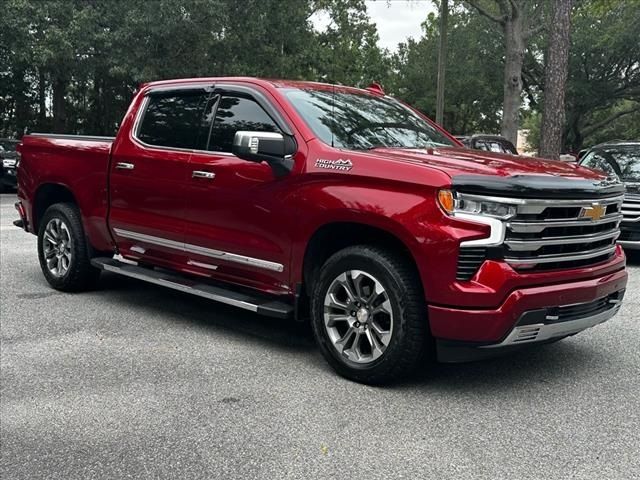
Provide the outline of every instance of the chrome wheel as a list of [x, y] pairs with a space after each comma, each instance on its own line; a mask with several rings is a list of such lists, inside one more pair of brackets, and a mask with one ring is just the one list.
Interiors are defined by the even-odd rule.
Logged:
[[43, 241], [43, 250], [47, 268], [50, 273], [56, 277], [62, 277], [67, 273], [71, 264], [72, 256], [72, 241], [69, 229], [65, 222], [59, 218], [53, 218], [47, 224], [44, 232]]
[[328, 335], [337, 352], [351, 361], [360, 364], [370, 363], [378, 359], [386, 350], [391, 339], [393, 324], [393, 313], [389, 296], [380, 282], [373, 276], [363, 271], [357, 270], [350, 270], [339, 275], [330, 285], [324, 300], [324, 324]]

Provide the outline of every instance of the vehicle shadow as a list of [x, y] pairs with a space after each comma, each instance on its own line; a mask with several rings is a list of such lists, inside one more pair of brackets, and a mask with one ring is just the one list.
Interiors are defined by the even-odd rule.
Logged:
[[156, 314], [180, 319], [208, 330], [222, 330], [227, 334], [231, 334], [258, 341], [266, 342], [291, 350], [314, 350], [314, 342], [310, 327], [305, 323], [268, 317], [192, 295], [103, 271], [98, 288], [102, 296], [112, 296], [118, 303], [127, 302], [132, 306], [143, 305], [150, 315]]
[[[119, 303], [129, 303], [128, 307], [143, 305], [148, 315], [168, 316], [200, 327], [206, 331], [231, 336], [245, 342], [256, 342], [256, 348], [275, 348], [299, 355], [302, 361], [312, 364], [319, 374], [336, 375], [322, 358], [316, 347], [309, 324], [266, 317], [183, 293], [112, 274], [104, 273], [99, 287], [101, 296], [111, 296]], [[603, 362], [605, 353], [584, 344], [566, 339], [559, 343], [534, 347], [502, 357], [476, 362], [456, 364], [431, 364], [425, 361], [423, 367], [409, 379], [384, 388], [449, 392], [472, 391], [476, 394], [484, 391], [492, 395], [501, 391], [509, 392], [527, 385], [553, 383], [569, 377], [577, 381], [584, 375], [589, 375], [593, 366]]]

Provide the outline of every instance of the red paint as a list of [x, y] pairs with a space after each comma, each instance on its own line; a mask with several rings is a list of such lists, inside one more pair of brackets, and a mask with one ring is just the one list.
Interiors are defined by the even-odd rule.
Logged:
[[[80, 207], [88, 237], [97, 250], [112, 250], [116, 246], [123, 255], [135, 259], [141, 256], [130, 248], [141, 243], [115, 234], [114, 228], [129, 230], [205, 248], [230, 252], [284, 265], [283, 273], [146, 244], [145, 260], [188, 273], [194, 273], [272, 293], [292, 296], [296, 285], [303, 281], [303, 259], [309, 240], [318, 229], [332, 222], [355, 222], [383, 229], [403, 242], [416, 261], [429, 307], [432, 331], [439, 337], [470, 340], [498, 340], [522, 311], [529, 308], [593, 300], [594, 294], [625, 287], [624, 256], [620, 248], [612, 259], [597, 266], [539, 273], [517, 273], [503, 262], [487, 261], [471, 282], [455, 281], [459, 241], [485, 237], [488, 227], [453, 219], [442, 214], [435, 201], [438, 189], [450, 187], [452, 175], [469, 173], [491, 176], [552, 173], [559, 176], [600, 179], [600, 174], [571, 164], [460, 149], [454, 147], [424, 150], [378, 149], [366, 152], [334, 149], [318, 140], [286, 99], [281, 89], [297, 87], [351, 91], [355, 89], [304, 82], [271, 81], [246, 78], [170, 80], [140, 86], [114, 142], [25, 136], [21, 147], [22, 159], [19, 169], [19, 196], [25, 208], [29, 227], [33, 233], [34, 198], [45, 183], [67, 187]], [[298, 146], [294, 169], [289, 175], [277, 178], [268, 165], [248, 162], [229, 155], [143, 147], [131, 135], [135, 116], [149, 88], [221, 82], [248, 85], [260, 91], [282, 115], [293, 132]], [[317, 159], [351, 159], [352, 171], [325, 170], [314, 167]], [[193, 170], [213, 171], [217, 175], [213, 181], [190, 177]], [[135, 170], [116, 170], [117, 162], [135, 163]], [[216, 265], [217, 271], [186, 263], [190, 260]]]

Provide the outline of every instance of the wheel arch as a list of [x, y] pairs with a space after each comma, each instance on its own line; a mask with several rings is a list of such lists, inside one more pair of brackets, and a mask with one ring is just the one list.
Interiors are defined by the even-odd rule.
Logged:
[[69, 187], [63, 184], [57, 183], [44, 183], [38, 187], [35, 193], [32, 209], [32, 221], [34, 233], [38, 232], [40, 221], [47, 209], [52, 205], [58, 203], [72, 203], [78, 207], [77, 200]]
[[421, 279], [417, 262], [408, 240], [409, 234], [404, 235], [397, 231], [391, 231], [386, 227], [358, 221], [335, 221], [319, 226], [310, 237], [306, 245], [302, 265], [302, 280], [305, 294], [309, 296], [322, 266], [330, 256], [342, 249], [355, 245], [368, 245], [385, 247], [393, 250], [403, 256], [415, 268], [418, 278]]

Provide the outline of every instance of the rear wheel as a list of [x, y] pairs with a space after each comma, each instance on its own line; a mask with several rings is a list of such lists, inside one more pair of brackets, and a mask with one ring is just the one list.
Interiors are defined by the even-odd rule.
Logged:
[[371, 246], [353, 246], [345, 249], [333, 255], [322, 268], [312, 296], [312, 324], [316, 339], [324, 356], [336, 371], [347, 378], [364, 383], [375, 384], [386, 383], [404, 376], [413, 371], [425, 352], [428, 336], [426, 309], [422, 288], [414, 266], [405, 258], [389, 250]]
[[82, 224], [80, 214], [76, 206], [68, 203], [60, 203], [53, 205], [47, 209], [40, 223], [38, 238], [38, 251], [41, 268], [46, 279], [53, 288], [63, 291], [77, 291], [86, 290], [94, 287], [99, 277], [100, 270], [91, 266], [91, 248], [87, 241]]

